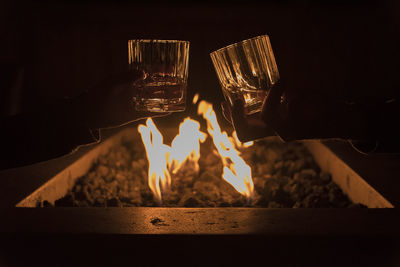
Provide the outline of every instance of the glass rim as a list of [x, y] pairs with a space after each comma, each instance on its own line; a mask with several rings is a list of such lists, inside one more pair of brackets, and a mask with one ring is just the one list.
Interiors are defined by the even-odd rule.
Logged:
[[263, 35], [256, 36], [251, 38], [240, 41], [226, 46], [218, 49], [210, 53], [210, 55], [226, 50], [230, 49], [231, 48], [236, 47], [243, 44], [247, 43], [254, 40], [265, 38], [265, 37], [269, 39], [269, 36], [267, 34], [263, 34]]
[[190, 44], [190, 41], [181, 40], [157, 39], [130, 39], [132, 40], [128, 40], [128, 42], [132, 42], [149, 43], [185, 43]]

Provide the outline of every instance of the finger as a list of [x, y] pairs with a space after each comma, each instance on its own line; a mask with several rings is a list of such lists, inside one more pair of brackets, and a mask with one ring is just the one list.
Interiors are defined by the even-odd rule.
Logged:
[[229, 103], [225, 101], [221, 102], [221, 105], [222, 113], [225, 119], [226, 120], [230, 123], [232, 124], [231, 113], [231, 109]]
[[274, 130], [267, 124], [261, 119], [260, 114], [254, 114], [248, 117], [248, 128], [252, 133], [253, 139], [257, 139], [268, 136], [272, 136], [276, 134]]
[[136, 119], [141, 119], [151, 117], [162, 117], [167, 116], [173, 113], [171, 112], [153, 112], [141, 111], [137, 111], [135, 115], [136, 117]]
[[273, 125], [277, 125], [280, 121], [280, 117], [281, 113], [278, 114], [278, 108], [283, 106], [287, 104], [283, 102], [287, 100], [286, 99], [281, 97], [283, 97], [283, 89], [284, 87], [281, 82], [278, 82], [268, 93], [264, 100], [262, 108], [261, 115], [262, 120], [268, 124]]
[[244, 106], [242, 101], [238, 100], [236, 100], [231, 110], [231, 119], [232, 121], [238, 137], [240, 141], [247, 141], [252, 140], [253, 130], [248, 128], [250, 127], [249, 126], [248, 121], [244, 112]]
[[245, 114], [245, 110], [244, 105], [242, 100], [236, 100], [232, 109], [232, 120], [234, 123], [235, 128], [237, 132], [238, 137], [241, 142], [245, 142], [254, 140], [269, 136], [275, 135], [275, 131], [268, 127], [262, 120], [259, 113], [248, 115]]
[[171, 114], [171, 112], [163, 112], [165, 113], [157, 112], [136, 112], [134, 116], [130, 116], [130, 118], [127, 118], [120, 121], [122, 122], [109, 124], [108, 126], [99, 127], [102, 128], [113, 128], [118, 127], [129, 124], [135, 121], [141, 120], [142, 119], [146, 119], [150, 117], [161, 117], [166, 116]]
[[[237, 134], [238, 138], [241, 142], [245, 142], [252, 141], [263, 138], [269, 136], [273, 136], [275, 135], [275, 131], [267, 125], [260, 120], [262, 119], [249, 119], [246, 124], [242, 124], [239, 129], [239, 126], [235, 127]], [[244, 127], [245, 125], [245, 128], [241, 128]]]
[[246, 118], [246, 114], [244, 111], [244, 105], [243, 101], [242, 101], [238, 99], [233, 102], [233, 107], [232, 105], [231, 113], [232, 119], [235, 119], [242, 120]]

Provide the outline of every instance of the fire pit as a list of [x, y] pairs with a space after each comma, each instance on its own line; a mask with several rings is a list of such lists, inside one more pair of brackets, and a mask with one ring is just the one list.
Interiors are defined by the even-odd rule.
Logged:
[[[54, 206], [87, 207], [94, 206], [103, 207], [163, 206], [168, 207], [227, 207], [231, 206], [242, 207], [262, 207], [277, 208], [282, 207], [289, 208], [304, 207], [308, 208], [323, 207], [356, 207], [332, 180], [330, 174], [320, 170], [307, 149], [302, 143], [284, 144], [274, 138], [258, 142], [250, 147], [244, 147], [240, 149], [242, 157], [252, 166], [252, 174], [255, 188], [253, 198], [249, 201], [222, 178], [222, 161], [215, 151], [210, 139], [201, 145], [201, 153], [205, 157], [200, 157], [197, 171], [192, 162], [184, 164], [180, 170], [171, 176], [171, 188], [163, 194], [162, 203], [158, 202], [148, 186], [148, 164], [145, 154], [145, 150], [136, 139], [124, 140], [112, 147], [108, 153], [99, 157], [97, 161], [86, 175], [77, 179], [73, 188], [62, 198], [55, 201]], [[41, 205], [51, 206], [50, 202], [42, 202]]]
[[[171, 184], [162, 181], [163, 168], [154, 176], [158, 182], [152, 182], [152, 174], [145, 147], [140, 140], [147, 135], [140, 135], [137, 127], [124, 127], [87, 152], [12, 208], [3, 211], [0, 228], [5, 237], [2, 250], [7, 252], [11, 250], [20, 252], [21, 243], [31, 255], [50, 255], [48, 259], [51, 264], [68, 258], [73, 266], [85, 257], [87, 265], [111, 265], [141, 261], [162, 264], [169, 258], [168, 264], [187, 266], [195, 260], [200, 265], [237, 265], [239, 257], [243, 265], [251, 265], [262, 260], [275, 265], [299, 265], [312, 265], [317, 256], [318, 266], [340, 265], [355, 254], [368, 251], [369, 257], [362, 259], [366, 263], [381, 263], [381, 255], [390, 260], [395, 259], [397, 245], [386, 241], [394, 237], [398, 239], [400, 218], [396, 209], [373, 209], [394, 207], [389, 202], [323, 144], [317, 141], [285, 144], [276, 139], [265, 139], [250, 146], [236, 142], [234, 136], [227, 137], [245, 163], [251, 167], [251, 176], [254, 187], [252, 192], [249, 175], [240, 180], [226, 175], [231, 162], [222, 158], [224, 145], [218, 148], [207, 129], [198, 129], [209, 136], [199, 141], [199, 154], [190, 153], [192, 160], [182, 161], [182, 168], [175, 172], [173, 166], [159, 147], [155, 150], [161, 155], [171, 179]], [[172, 144], [178, 129], [162, 123], [161, 119], [152, 125], [151, 121], [141, 125], [142, 133], [156, 125], [165, 139], [157, 144]], [[293, 207], [349, 207], [350, 203], [359, 203], [372, 209], [331, 209], [297, 209]], [[39, 206], [69, 206], [57, 208], [34, 208]], [[155, 130], [150, 143], [154, 144], [158, 135]], [[300, 188], [311, 191], [302, 196]], [[201, 155], [195, 164], [196, 155]], [[336, 254], [332, 261], [332, 250]]]
[[[241, 143], [233, 132], [230, 136], [220, 128], [211, 104], [203, 101], [198, 105], [198, 112], [208, 124], [206, 130], [202, 132], [199, 121], [187, 118], [180, 124], [178, 133], [169, 127], [159, 130], [153, 120], [148, 119], [145, 125], [139, 125], [138, 130], [130, 128], [117, 134], [99, 146], [98, 151], [86, 158], [85, 170], [79, 165], [79, 174], [62, 178], [54, 179], [16, 206], [58, 207], [226, 207], [299, 208], [391, 207], [390, 203], [355, 175], [351, 181], [348, 174], [344, 177], [336, 172], [344, 167], [323, 166], [330, 154], [328, 150], [316, 142], [307, 143], [301, 142], [283, 143], [277, 138], [269, 138], [253, 143]], [[169, 140], [171, 145], [164, 144], [163, 133]]]

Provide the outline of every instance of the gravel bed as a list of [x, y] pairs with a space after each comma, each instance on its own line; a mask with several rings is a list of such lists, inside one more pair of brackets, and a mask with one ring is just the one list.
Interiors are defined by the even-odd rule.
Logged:
[[[321, 171], [311, 155], [301, 142], [282, 143], [275, 138], [267, 139], [258, 142], [249, 148], [241, 149], [242, 156], [252, 168], [252, 174], [255, 187], [254, 197], [250, 203], [230, 185], [222, 179], [222, 162], [216, 154], [212, 141], [208, 138], [201, 146], [201, 157], [199, 161], [200, 170], [196, 172], [193, 167], [187, 164], [176, 174], [172, 176], [172, 186], [168, 192], [163, 192], [163, 201], [161, 206], [170, 207], [257, 207], [280, 208], [348, 208], [365, 206], [353, 203], [331, 179], [330, 174]], [[108, 207], [159, 206], [148, 186], [147, 177], [148, 164], [144, 148], [140, 140], [123, 140], [120, 144], [116, 145], [105, 155], [100, 157], [87, 174], [77, 179], [76, 183], [67, 195], [55, 202], [55, 207]], [[44, 207], [54, 207], [46, 201], [37, 205]]]

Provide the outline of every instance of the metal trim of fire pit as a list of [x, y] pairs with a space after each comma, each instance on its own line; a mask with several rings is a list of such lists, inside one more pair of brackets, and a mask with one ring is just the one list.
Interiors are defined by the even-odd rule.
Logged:
[[302, 141], [306, 146], [313, 156], [315, 160], [321, 169], [331, 174], [333, 180], [353, 202], [364, 204], [370, 208], [394, 208], [394, 206], [385, 198], [380, 194], [359, 175], [348, 165], [333, 153], [329, 148], [319, 141], [313, 141]]
[[[73, 186], [77, 178], [82, 176], [87, 172], [98, 157], [107, 153], [112, 146], [123, 138], [131, 134], [138, 135], [136, 128], [126, 128], [116, 134], [115, 134], [96, 146], [81, 157], [72, 164], [63, 170], [37, 189], [31, 194], [16, 204], [16, 207], [35, 207], [38, 202], [46, 200], [52, 203], [56, 200], [64, 196]], [[43, 196], [46, 196], [45, 200]]]
[[[393, 208], [394, 206], [371, 186], [344, 162], [333, 153], [329, 148], [319, 141], [304, 141], [304, 143], [313, 156], [315, 160], [322, 170], [331, 173], [333, 181], [346, 193], [353, 202], [357, 203], [361, 203], [371, 208]], [[135, 136], [139, 139], [137, 129], [133, 127], [128, 127], [110, 137], [92, 149], [68, 167], [63, 170], [28, 196], [15, 205], [18, 207], [36, 207], [37, 203], [46, 200], [53, 204], [55, 200], [63, 197], [73, 186], [77, 178], [84, 175], [99, 156], [107, 153], [112, 146], [120, 141], [123, 137]]]

